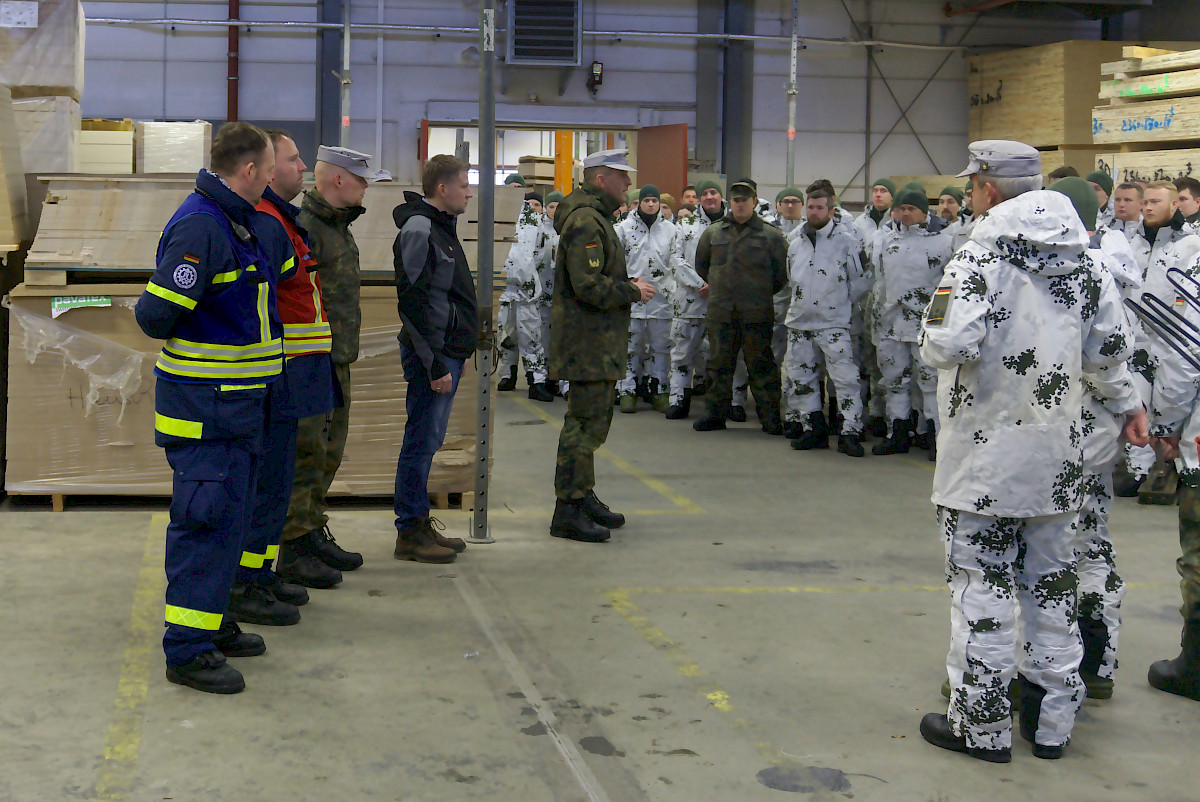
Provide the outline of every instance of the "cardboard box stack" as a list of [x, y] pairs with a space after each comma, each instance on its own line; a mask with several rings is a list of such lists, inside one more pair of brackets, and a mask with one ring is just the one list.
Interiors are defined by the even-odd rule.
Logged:
[[[41, 224], [30, 255], [25, 283], [11, 292], [12, 335], [9, 350], [12, 372], [7, 433], [12, 444], [5, 482], [7, 492], [57, 496], [66, 494], [169, 495], [171, 474], [160, 450], [153, 445], [153, 366], [161, 344], [142, 335], [131, 312], [152, 270], [160, 230], [194, 185], [189, 177], [160, 175], [49, 177]], [[345, 461], [333, 491], [363, 496], [392, 495], [396, 457], [403, 437], [405, 384], [400, 364], [391, 246], [396, 234], [391, 212], [411, 187], [377, 183], [367, 192], [366, 214], [353, 225], [363, 264], [361, 349], [354, 370], [354, 410]], [[441, 494], [473, 492], [478, 376], [468, 363], [452, 414], [447, 442], [436, 458], [430, 489]], [[521, 206], [521, 191], [512, 188], [497, 191], [497, 237], [511, 232]], [[475, 203], [458, 229], [463, 238], [475, 235]], [[497, 243], [497, 271], [502, 267], [505, 242]], [[31, 419], [49, 423], [30, 427]], [[368, 286], [384, 278], [386, 286]]]
[[1112, 174], [1116, 182], [1170, 180], [1190, 175], [1200, 177], [1200, 149], [1193, 145], [1200, 137], [1200, 50], [1177, 51], [1127, 46], [1119, 60], [1103, 64], [1100, 69], [1103, 79], [1098, 97], [1107, 104], [1098, 106], [1093, 110], [1093, 132], [1098, 148], [1096, 168]]

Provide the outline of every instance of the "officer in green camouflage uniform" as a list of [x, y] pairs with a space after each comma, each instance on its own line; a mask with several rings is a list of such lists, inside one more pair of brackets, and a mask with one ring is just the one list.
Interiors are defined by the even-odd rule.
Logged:
[[774, 322], [774, 295], [787, 286], [787, 242], [778, 229], [765, 224], [754, 212], [757, 202], [757, 186], [751, 179], [743, 179], [730, 186], [731, 212], [702, 233], [696, 252], [696, 272], [709, 284], [708, 327], [711, 352], [707, 372], [713, 383], [709, 393], [707, 416], [692, 425], [697, 432], [724, 429], [731, 405], [733, 376], [739, 350], [743, 354], [763, 431], [775, 435], [783, 434], [780, 414], [781, 392], [780, 370], [771, 351]]
[[556, 258], [549, 363], [550, 378], [570, 381], [567, 408], [558, 446], [555, 480], [557, 502], [550, 530], [552, 535], [585, 542], [607, 541], [610, 529], [624, 525], [624, 517], [612, 511], [596, 498], [593, 453], [606, 441], [612, 417], [616, 382], [625, 377], [631, 304], [653, 298], [656, 289], [644, 280], [628, 280], [623, 249], [612, 225], [612, 214], [622, 203], [633, 169], [626, 163], [624, 150], [609, 150], [590, 155], [584, 161], [584, 185], [567, 196], [558, 206], [553, 224], [560, 237]]
[[[361, 154], [363, 167], [356, 174], [323, 160], [319, 152], [315, 170], [317, 187], [305, 193], [299, 221], [310, 232], [316, 274], [321, 284], [322, 300], [332, 331], [331, 356], [342, 402], [329, 414], [300, 419], [298, 427], [295, 482], [282, 538], [277, 573], [287, 581], [313, 588], [329, 588], [341, 581], [340, 571], [355, 569], [363, 563], [361, 555], [341, 549], [328, 530], [326, 495], [341, 463], [347, 439], [351, 391], [350, 365], [358, 359], [361, 320], [359, 252], [349, 226], [366, 211], [361, 205], [367, 185], [366, 155]], [[345, 149], [324, 149], [320, 152], [339, 152]]]

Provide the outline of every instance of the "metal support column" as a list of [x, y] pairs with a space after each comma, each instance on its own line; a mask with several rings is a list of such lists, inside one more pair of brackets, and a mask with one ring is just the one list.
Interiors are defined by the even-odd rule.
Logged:
[[[726, 47], [723, 74], [722, 121], [722, 170], [731, 181], [750, 174], [752, 167], [754, 68], [753, 42], [736, 39], [729, 42]], [[755, 6], [754, 0], [727, 0], [725, 22], [726, 34], [744, 35], [753, 29]]]
[[490, 461], [492, 364], [495, 337], [492, 306], [493, 284], [495, 182], [495, 99], [494, 76], [495, 46], [495, 0], [482, 0], [480, 5], [479, 116], [479, 208], [476, 289], [481, 331], [477, 353], [479, 396], [475, 461], [475, 500], [469, 541], [473, 543], [494, 543], [488, 521]]
[[[352, 35], [351, 22], [351, 0], [343, 0], [342, 62], [341, 72], [339, 76], [341, 85], [340, 102], [340, 122], [339, 145], [343, 147], [349, 147], [351, 64], [351, 39]], [[378, 159], [382, 154], [377, 154]]]
[[[337, 73], [338, 69], [341, 32], [335, 28], [321, 28], [319, 32], [317, 73], [316, 134], [317, 144], [333, 144], [336, 140], [340, 122], [338, 118], [340, 86]], [[318, 23], [328, 25], [338, 22], [342, 16], [342, 0], [318, 0]]]
[[790, 52], [790, 63], [789, 82], [787, 91], [788, 99], [788, 119], [786, 161], [786, 182], [788, 186], [794, 186], [795, 178], [796, 101], [798, 92], [797, 85], [797, 67], [799, 36], [799, 0], [793, 0], [792, 7], [792, 34]]

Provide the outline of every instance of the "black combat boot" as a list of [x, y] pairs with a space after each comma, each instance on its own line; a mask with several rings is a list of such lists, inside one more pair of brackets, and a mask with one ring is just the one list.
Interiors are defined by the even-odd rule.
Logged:
[[351, 571], [363, 566], [363, 559], [362, 554], [348, 551], [339, 546], [327, 525], [320, 529], [309, 532], [307, 536], [310, 542], [312, 553], [327, 565], [339, 571]]
[[698, 398], [706, 395], [710, 385], [707, 378], [701, 378], [700, 380], [693, 383], [693, 396]]
[[269, 626], [289, 626], [299, 623], [301, 617], [297, 608], [293, 605], [282, 602], [264, 588], [254, 584], [235, 583], [230, 593], [226, 616], [230, 621]]
[[300, 585], [284, 582], [272, 571], [267, 578], [259, 577], [256, 582], [281, 601], [294, 606], [302, 606], [308, 603], [309, 597], [306, 589]]
[[683, 420], [688, 418], [690, 414], [690, 409], [693, 392], [690, 388], [683, 391], [683, 399], [677, 404], [671, 405], [665, 416], [668, 420]]
[[789, 440], [795, 440], [800, 438], [803, 434], [803, 426], [801, 422], [797, 421], [785, 421], [783, 424], [783, 436]]
[[940, 748], [965, 754], [976, 759], [994, 763], [1011, 763], [1011, 749], [990, 750], [968, 747], [964, 736], [956, 736], [952, 733], [946, 714], [930, 713], [923, 717], [920, 724], [920, 733], [927, 742]]
[[887, 438], [888, 430], [886, 419], [880, 416], [870, 416], [866, 422], [866, 432], [873, 437], [882, 438]]
[[554, 394], [547, 388], [545, 382], [534, 382], [532, 371], [526, 373], [528, 389], [528, 399], [546, 403], [554, 402]]
[[216, 650], [199, 655], [187, 663], [177, 666], [167, 665], [165, 673], [166, 679], [173, 683], [193, 688], [204, 692], [220, 694], [234, 694], [245, 690], [245, 682], [241, 673], [227, 664], [225, 656]]
[[713, 404], [709, 404], [706, 416], [693, 423], [693, 430], [701, 432], [727, 429], [726, 423], [728, 408], [719, 408]]
[[514, 365], [509, 368], [509, 374], [499, 380], [497, 387], [498, 391], [514, 391], [516, 384], [517, 367]]
[[1014, 683], [1016, 686], [1015, 690], [1020, 736], [1032, 745], [1033, 756], [1043, 759], [1058, 759], [1062, 757], [1066, 745], [1042, 745], [1037, 743], [1036, 735], [1040, 720], [1041, 704], [1046, 692], [1044, 688], [1032, 682], [1019, 673]]
[[812, 412], [808, 417], [808, 424], [800, 438], [793, 440], [791, 444], [792, 449], [800, 450], [828, 449], [829, 429], [823, 412]]
[[1151, 686], [1162, 691], [1200, 701], [1200, 618], [1185, 619], [1181, 642], [1182, 648], [1179, 656], [1171, 660], [1161, 660], [1153, 663], [1148, 672], [1148, 681]]
[[757, 411], [761, 426], [763, 432], [773, 436], [782, 436], [784, 432], [779, 409], [779, 405], [777, 402], [773, 408], [769, 405], [765, 406], [761, 405], [757, 406]]
[[836, 393], [830, 390], [828, 394], [827, 401], [828, 410], [827, 415], [828, 420], [831, 431], [840, 431], [844, 420], [843, 416], [840, 412]]
[[543, 385], [547, 392], [551, 393], [554, 397], [563, 397], [563, 393], [559, 382], [555, 380], [547, 380]]
[[927, 452], [928, 450], [927, 459], [931, 462], [936, 462], [937, 446], [937, 438], [936, 427], [932, 421], [926, 421], [928, 441]]
[[594, 522], [607, 529], [616, 529], [625, 525], [626, 520], [624, 515], [613, 511], [604, 503], [600, 501], [593, 490], [588, 493], [580, 502], [588, 515]]
[[558, 499], [549, 531], [553, 536], [583, 542], [603, 542], [610, 538], [610, 530], [596, 522], [590, 517], [582, 500], [566, 500]]
[[864, 448], [859, 441], [857, 434], [841, 434], [838, 441], [837, 452], [853, 457], [863, 457], [865, 454]]
[[639, 399], [648, 404], [652, 403], [652, 396], [650, 388], [650, 377], [642, 377], [637, 380], [635, 387], [635, 394]]
[[1094, 618], [1089, 614], [1082, 614], [1078, 620], [1084, 651], [1079, 671], [1085, 685], [1087, 697], [1095, 699], [1110, 699], [1113, 693], [1113, 680], [1109, 678], [1101, 678], [1098, 674], [1102, 662], [1104, 649], [1108, 639], [1108, 629], [1103, 621]]
[[226, 619], [222, 623], [218, 632], [214, 639], [214, 644], [224, 657], [244, 657], [261, 655], [265, 653], [266, 649], [264, 638], [256, 634], [242, 632], [238, 624]]
[[892, 435], [873, 446], [872, 451], [873, 455], [884, 455], [908, 453], [909, 449], [909, 421], [905, 419], [897, 419], [892, 422]]
[[327, 565], [314, 551], [309, 533], [298, 538], [281, 542], [276, 572], [284, 582], [314, 589], [326, 589], [334, 587], [342, 581], [341, 572]]
[[744, 423], [747, 419], [747, 414], [744, 406], [732, 405], [729, 409], [728, 420], [738, 423]]

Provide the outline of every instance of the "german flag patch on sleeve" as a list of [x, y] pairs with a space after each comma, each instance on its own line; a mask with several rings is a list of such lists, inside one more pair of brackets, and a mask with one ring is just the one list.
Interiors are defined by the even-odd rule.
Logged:
[[938, 326], [943, 325], [953, 293], [953, 286], [941, 286], [935, 291], [926, 315], [926, 326]]

